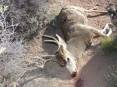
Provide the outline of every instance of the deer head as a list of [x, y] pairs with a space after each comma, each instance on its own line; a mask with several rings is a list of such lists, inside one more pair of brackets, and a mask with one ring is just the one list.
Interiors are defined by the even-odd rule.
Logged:
[[54, 44], [58, 45], [58, 48], [56, 52], [56, 57], [60, 66], [65, 67], [66, 67], [71, 74], [72, 77], [75, 77], [76, 75], [77, 69], [76, 68], [76, 64], [75, 57], [71, 54], [67, 48], [67, 45], [63, 39], [57, 34], [56, 33], [56, 38], [48, 35], [43, 35], [44, 37], [49, 38], [48, 40], [44, 40], [44, 42], [54, 43]]

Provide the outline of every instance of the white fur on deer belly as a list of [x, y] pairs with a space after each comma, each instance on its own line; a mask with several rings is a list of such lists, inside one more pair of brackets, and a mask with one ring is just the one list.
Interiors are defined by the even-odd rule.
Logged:
[[73, 54], [73, 56], [77, 58], [81, 58], [86, 48], [86, 46], [84, 42], [82, 41], [75, 40], [71, 40], [68, 42], [68, 46], [67, 46], [69, 51]]

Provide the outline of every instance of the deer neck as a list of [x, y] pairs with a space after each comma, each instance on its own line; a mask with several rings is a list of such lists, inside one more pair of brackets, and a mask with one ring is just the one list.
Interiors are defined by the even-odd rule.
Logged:
[[74, 39], [70, 39], [67, 43], [67, 47], [70, 52], [77, 58], [81, 58], [83, 54], [84, 53], [87, 46], [85, 42], [86, 41], [80, 40], [77, 39], [79, 38], [72, 38]]

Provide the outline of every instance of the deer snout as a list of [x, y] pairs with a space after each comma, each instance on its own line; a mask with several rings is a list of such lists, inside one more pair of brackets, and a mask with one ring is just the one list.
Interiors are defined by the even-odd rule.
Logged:
[[77, 68], [75, 59], [72, 57], [68, 58], [67, 57], [66, 67], [70, 73], [72, 77], [75, 77], [77, 73]]
[[78, 72], [73, 72], [71, 75], [71, 77], [76, 77], [77, 73]]

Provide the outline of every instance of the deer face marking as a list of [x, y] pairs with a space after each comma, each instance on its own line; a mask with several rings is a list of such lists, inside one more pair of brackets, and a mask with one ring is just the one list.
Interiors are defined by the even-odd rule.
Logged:
[[60, 66], [65, 67], [66, 67], [71, 74], [73, 78], [76, 74], [76, 70], [77, 72], [76, 66], [76, 62], [74, 57], [67, 49], [62, 46], [61, 46], [58, 52], [56, 53], [57, 55], [58, 62]]
[[67, 48], [67, 45], [62, 38], [58, 35], [57, 34], [55, 39], [55, 37], [47, 36], [49, 35], [45, 35], [43, 36], [52, 40], [43, 40], [46, 42], [54, 43], [58, 45], [58, 48], [56, 52], [56, 57], [58, 61], [58, 64], [63, 67], [66, 67], [71, 74], [72, 77], [75, 77], [76, 75], [77, 69], [76, 68], [76, 64], [75, 57], [71, 54]]

